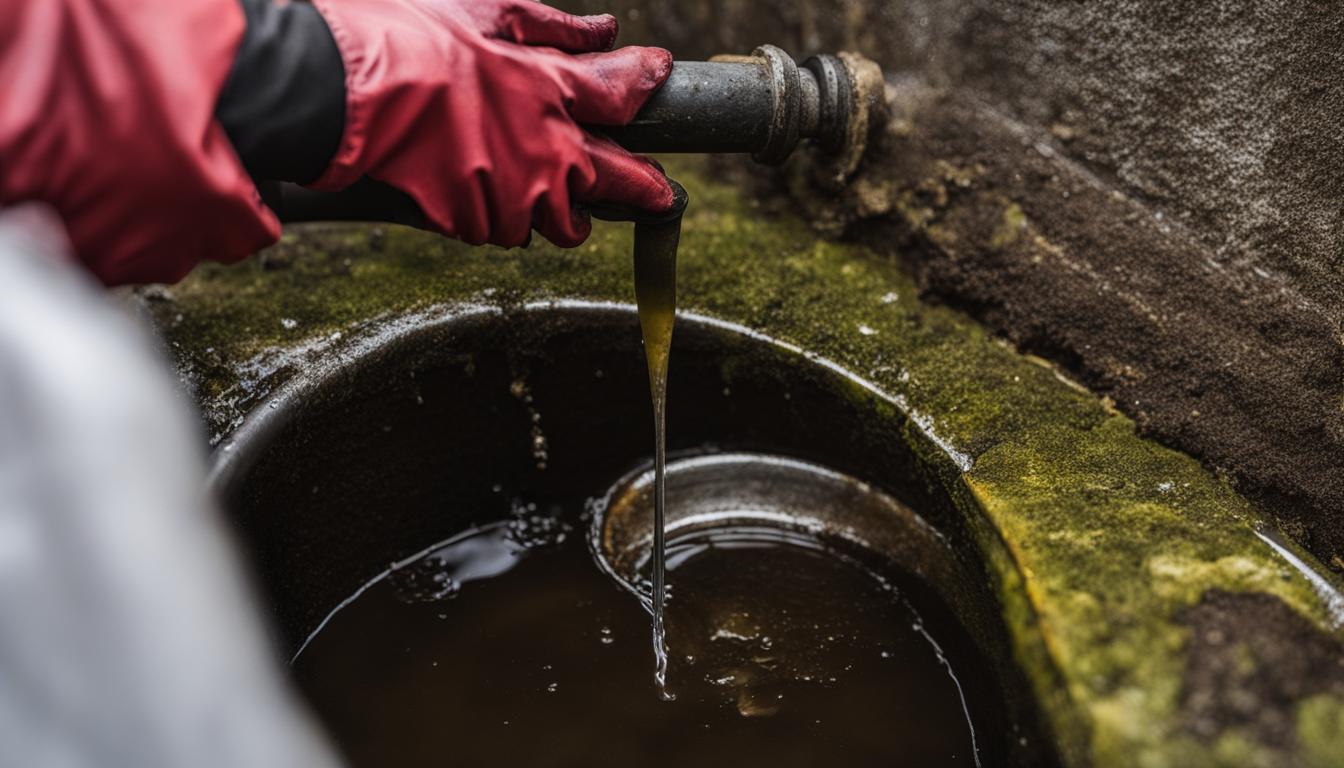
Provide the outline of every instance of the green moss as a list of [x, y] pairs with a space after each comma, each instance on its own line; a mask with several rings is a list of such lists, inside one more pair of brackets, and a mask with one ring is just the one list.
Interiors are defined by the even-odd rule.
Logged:
[[[824, 357], [866, 381], [854, 394], [869, 399], [873, 389], [911, 414], [899, 433], [958, 502], [1001, 597], [1014, 649], [1069, 763], [1126, 766], [1256, 764], [1268, 748], [1230, 730], [1209, 741], [1191, 738], [1178, 712], [1187, 631], [1177, 618], [1210, 588], [1272, 593], [1329, 632], [1330, 619], [1309, 584], [1254, 535], [1259, 518], [1246, 502], [1188, 457], [1137, 437], [1134, 424], [1036, 359], [1019, 354], [958, 313], [919, 302], [917, 287], [897, 266], [862, 246], [821, 240], [800, 220], [764, 213], [692, 161], [675, 159], [667, 167], [691, 192], [678, 269], [681, 308], [740, 323]], [[398, 227], [328, 226], [296, 230], [268, 255], [235, 267], [205, 266], [153, 307], [185, 373], [195, 382], [217, 433], [229, 430], [244, 410], [284, 377], [273, 352], [341, 334], [357, 337], [363, 325], [435, 305], [475, 302], [506, 306], [554, 297], [631, 302], [630, 227], [595, 222], [592, 240], [571, 252], [538, 241], [526, 249], [476, 248]], [[1337, 744], [1339, 701], [1327, 699], [1303, 709], [1298, 721], [1305, 749]], [[1001, 215], [1004, 243], [1028, 226], [1020, 210], [1009, 204]], [[939, 194], [934, 190], [898, 201], [915, 220]], [[960, 184], [967, 174], [950, 168], [940, 184]]]
[[1299, 704], [1296, 715], [1296, 730], [1300, 754], [1304, 764], [1309, 768], [1338, 768], [1344, 764], [1344, 703], [1337, 698], [1324, 695], [1309, 698]]
[[1122, 765], [1134, 758], [1141, 764], [1163, 765], [1171, 744], [1184, 736], [1178, 711], [1187, 629], [1175, 619], [1212, 587], [1275, 594], [1325, 628], [1329, 621], [1317, 595], [1253, 535], [1254, 513], [1247, 503], [1188, 457], [1135, 436], [1133, 423], [1123, 416], [1112, 416], [1088, 430], [1042, 426], [981, 454], [965, 478], [982, 510], [990, 517], [1019, 569], [1027, 574], [1039, 631], [1055, 660], [1067, 660], [1063, 673], [1072, 703], [1087, 703], [1096, 730], [1091, 752], [1099, 765]]
[[989, 244], [992, 248], [1001, 249], [1013, 243], [1021, 236], [1027, 225], [1027, 218], [1020, 205], [1014, 202], [1009, 204], [1005, 209], [1001, 221], [990, 237]]

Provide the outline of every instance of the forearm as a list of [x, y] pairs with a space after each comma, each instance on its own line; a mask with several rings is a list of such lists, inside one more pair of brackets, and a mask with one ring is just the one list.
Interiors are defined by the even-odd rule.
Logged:
[[414, 202], [428, 228], [471, 242], [511, 246], [526, 243], [533, 227], [555, 243], [574, 246], [589, 234], [586, 203], [606, 201], [664, 211], [673, 196], [660, 170], [583, 126], [626, 124], [670, 73], [670, 53], [650, 48], [611, 49], [617, 30], [613, 16], [572, 16], [532, 0], [316, 0], [316, 4], [267, 0], [0, 0], [0, 177], [0, 206], [27, 200], [47, 201], [62, 216], [80, 259], [106, 284], [177, 280], [202, 260], [236, 261], [279, 238], [279, 220], [258, 195], [258, 184], [289, 180], [330, 192], [373, 180]]
[[279, 222], [261, 203], [254, 186], [213, 112], [244, 35], [244, 16], [236, 0], [6, 0], [0, 4], [0, 130], [0, 206], [31, 200], [47, 203], [60, 214], [80, 260], [106, 284], [176, 280], [202, 259], [229, 261], [240, 259], [278, 238]]
[[341, 142], [345, 121], [345, 71], [338, 48], [324, 19], [309, 2], [291, 2], [280, 6], [272, 0], [240, 0], [246, 16], [246, 28], [228, 78], [214, 111], [249, 174], [257, 181], [290, 181], [306, 185], [322, 175]]

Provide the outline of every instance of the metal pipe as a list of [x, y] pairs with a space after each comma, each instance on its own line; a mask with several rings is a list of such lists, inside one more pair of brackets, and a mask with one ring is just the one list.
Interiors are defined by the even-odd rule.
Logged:
[[628, 125], [598, 129], [626, 148], [636, 152], [688, 152], [755, 153], [767, 143], [772, 124], [775, 96], [767, 68], [758, 63], [676, 61], [666, 81]]
[[628, 125], [598, 129], [628, 149], [638, 152], [701, 152], [750, 153], [759, 162], [778, 164], [791, 154], [802, 139], [814, 139], [829, 153], [844, 149], [855, 107], [853, 78], [840, 58], [828, 55], [810, 56], [801, 67], [781, 49], [770, 45], [758, 47], [750, 57], [722, 57], [707, 62], [675, 61], [668, 79]]

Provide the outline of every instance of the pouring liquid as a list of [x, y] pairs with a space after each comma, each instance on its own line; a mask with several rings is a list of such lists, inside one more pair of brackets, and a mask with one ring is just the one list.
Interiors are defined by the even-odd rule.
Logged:
[[655, 682], [658, 694], [664, 701], [676, 698], [666, 687], [668, 659], [664, 618], [666, 597], [665, 582], [665, 433], [667, 374], [676, 308], [676, 258], [680, 232], [680, 211], [672, 221], [636, 224], [634, 252], [635, 293], [648, 372], [655, 427], [655, 477], [652, 567], [652, 593], [647, 607], [652, 615], [652, 638], [655, 661]]
[[667, 374], [676, 305], [676, 262], [683, 214], [688, 202], [687, 191], [673, 179], [667, 178], [673, 197], [672, 205], [664, 213], [651, 213], [618, 205], [596, 204], [590, 207], [592, 216], [603, 221], [634, 221], [634, 276], [636, 300], [646, 358], [655, 427], [655, 500], [650, 594], [644, 605], [652, 617], [652, 636], [655, 661], [655, 685], [660, 698], [668, 702], [675, 698], [666, 688], [668, 661], [665, 627], [665, 429]]

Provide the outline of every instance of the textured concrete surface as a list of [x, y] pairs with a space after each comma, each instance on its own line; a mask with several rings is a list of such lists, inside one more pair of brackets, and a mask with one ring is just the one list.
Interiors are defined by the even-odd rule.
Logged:
[[[1344, 201], [1344, 6], [1333, 2], [1222, 0], [1211, 2], [1018, 0], [695, 2], [616, 2], [628, 42], [660, 42], [686, 58], [747, 49], [767, 40], [798, 52], [852, 48], [881, 61], [897, 91], [899, 130], [863, 177], [866, 186], [839, 224], [866, 218], [899, 223], [928, 246], [910, 262], [926, 291], [975, 314], [1000, 334], [1065, 366], [1135, 419], [1145, 432], [1194, 455], [1226, 475], [1331, 567], [1344, 571]], [[1026, 229], [1023, 241], [994, 234], [1005, 214]], [[571, 4], [596, 10], [613, 4], [584, 0]], [[850, 234], [872, 234], [864, 223]]]
[[1258, 267], [1293, 285], [1308, 300], [1330, 308], [1344, 297], [1344, 109], [1344, 7], [1324, 0], [1221, 0], [1197, 3], [1169, 3], [1155, 0], [1085, 3], [1062, 0], [974, 0], [718, 2], [584, 0], [559, 4], [591, 10], [619, 8], [625, 42], [658, 43], [687, 58], [747, 50], [768, 41], [798, 52], [855, 49], [878, 61], [891, 76], [917, 76], [929, 86], [972, 90], [1022, 122], [1050, 129], [1067, 144], [1069, 155], [1194, 232], [1230, 269]]

